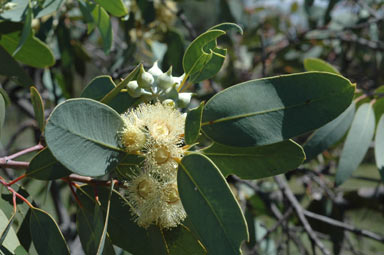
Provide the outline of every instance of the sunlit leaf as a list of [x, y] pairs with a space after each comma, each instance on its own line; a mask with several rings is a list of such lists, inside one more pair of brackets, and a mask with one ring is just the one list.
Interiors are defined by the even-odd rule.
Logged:
[[231, 87], [213, 96], [206, 104], [203, 112], [202, 129], [206, 135], [214, 141], [228, 145], [245, 147], [270, 144], [291, 138], [320, 127], [339, 116], [351, 103], [355, 88], [347, 79], [338, 75], [319, 72], [308, 72], [249, 81]]
[[339, 74], [339, 71], [334, 67], [328, 63], [323, 60], [316, 58], [308, 58], [304, 59], [304, 66], [307, 72], [308, 71], [321, 71], [328, 72], [336, 74]]
[[380, 173], [382, 181], [384, 182], [384, 114], [383, 114], [380, 119], [377, 126], [376, 130], [375, 143], [375, 154], [376, 164]]
[[33, 87], [30, 87], [31, 100], [33, 107], [33, 108], [38, 125], [42, 133], [44, 130], [45, 124], [44, 105], [41, 96], [35, 87], [31, 86]]
[[353, 120], [351, 127], [344, 144], [343, 150], [341, 154], [339, 163], [338, 168], [336, 174], [335, 185], [340, 185], [346, 181], [352, 174], [356, 169], [363, 159], [372, 141], [375, 129], [375, 118], [373, 109], [371, 103], [365, 103], [359, 107]]
[[315, 131], [308, 139], [304, 145], [304, 149], [306, 156], [306, 160], [308, 161], [314, 158], [319, 154], [333, 145], [341, 139], [345, 134], [348, 130], [351, 124], [354, 117], [355, 111], [355, 103], [353, 102], [344, 112], [335, 119], [324, 126]]

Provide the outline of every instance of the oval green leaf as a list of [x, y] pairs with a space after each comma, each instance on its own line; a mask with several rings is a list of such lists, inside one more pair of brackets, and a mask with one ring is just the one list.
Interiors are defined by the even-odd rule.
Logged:
[[298, 167], [302, 163], [305, 158], [303, 148], [292, 140], [285, 141], [269, 145], [254, 147], [235, 147], [213, 143], [212, 145], [201, 151], [202, 153], [211, 159], [220, 170], [224, 176], [234, 174], [243, 179], [258, 179], [278, 175], [294, 169]]
[[384, 114], [383, 114], [380, 119], [377, 126], [375, 140], [375, 158], [378, 169], [381, 176], [382, 181], [384, 182]]
[[363, 159], [372, 141], [375, 129], [375, 118], [373, 109], [371, 103], [365, 103], [359, 107], [353, 120], [350, 130], [348, 134], [341, 154], [339, 163], [338, 168], [336, 174], [335, 184], [336, 186], [340, 185], [346, 181], [352, 174], [355, 169], [356, 169]]
[[42, 133], [44, 130], [45, 124], [44, 105], [41, 96], [38, 91], [35, 87], [31, 86], [30, 88], [31, 100], [33, 107], [34, 112], [35, 114], [35, 118]]
[[319, 71], [328, 72], [336, 74], [340, 74], [338, 70], [334, 67], [328, 63], [323, 60], [316, 58], [307, 58], [305, 59], [304, 60], [304, 66], [306, 71]]
[[116, 17], [120, 17], [128, 14], [128, 11], [122, 0], [96, 0], [96, 2], [102, 6], [105, 9], [114, 16]]
[[[32, 32], [25, 40], [22, 47], [14, 56], [15, 59], [27, 65], [38, 68], [43, 68], [51, 66], [55, 63], [55, 59], [53, 53], [46, 44], [39, 39], [32, 35]], [[0, 40], [0, 44], [10, 55], [17, 49], [20, 39], [21, 33], [19, 30], [15, 30], [19, 24], [8, 22], [2, 22], [0, 25], [0, 31], [9, 31], [1, 35]], [[9, 28], [5, 28], [8, 26]]]
[[214, 141], [228, 145], [246, 147], [271, 144], [297, 136], [320, 127], [334, 119], [346, 109], [351, 103], [355, 87], [350, 81], [338, 75], [320, 72], [308, 72], [250, 81], [236, 85], [216, 94], [207, 102], [203, 112], [202, 129], [206, 135]]
[[201, 123], [202, 115], [204, 107], [204, 102], [203, 102], [197, 107], [189, 110], [187, 113], [185, 125], [185, 143], [190, 145], [196, 142], [200, 134]]
[[336, 143], [345, 135], [349, 128], [353, 120], [355, 112], [355, 103], [353, 102], [344, 112], [335, 119], [319, 129], [314, 132], [308, 139], [304, 145], [304, 149], [306, 156], [306, 162], [314, 158], [319, 154], [330, 147]]
[[47, 145], [55, 158], [62, 164], [72, 172], [87, 176], [100, 176], [105, 174], [115, 168], [124, 152], [119, 146], [118, 132], [124, 125], [123, 121], [118, 113], [108, 106], [91, 99], [72, 99], [64, 102], [56, 107], [49, 118], [47, 123], [45, 132]]
[[187, 214], [202, 242], [209, 254], [240, 254], [240, 247], [242, 242], [248, 238], [247, 226], [243, 214], [226, 181], [223, 176], [213, 163], [206, 156], [199, 154], [189, 154], [183, 158], [178, 170], [178, 187], [181, 200]]
[[[214, 52], [210, 51], [206, 52], [203, 48], [208, 45], [212, 42], [214, 42], [214, 46], [216, 46], [216, 39], [221, 35], [225, 34], [225, 31], [219, 30], [209, 30], [196, 38], [187, 48], [183, 57], [183, 68], [186, 75], [191, 75], [201, 71], [212, 56]], [[210, 47], [211, 51], [213, 49]], [[210, 49], [205, 49], [208, 50]]]
[[26, 175], [29, 177], [41, 180], [52, 180], [61, 178], [67, 176], [72, 173], [60, 163], [56, 159], [52, 154], [48, 148], [44, 148], [44, 149], [35, 155], [32, 159], [26, 172]]
[[71, 253], [60, 230], [54, 219], [49, 214], [42, 210], [38, 208], [31, 208], [30, 221], [30, 230], [33, 243], [38, 254], [43, 255], [53, 255], [51, 254], [60, 255], [67, 255]]

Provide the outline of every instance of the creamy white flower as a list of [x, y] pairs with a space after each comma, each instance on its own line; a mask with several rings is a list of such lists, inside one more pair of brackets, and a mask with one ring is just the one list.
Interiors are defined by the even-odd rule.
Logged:
[[175, 227], [181, 223], [185, 218], [186, 214], [180, 200], [177, 188], [176, 180], [165, 183], [154, 177], [146, 171], [144, 171], [140, 174], [132, 177], [128, 187], [128, 199], [131, 203], [132, 207], [132, 212], [138, 225], [142, 227], [146, 228], [153, 224], [157, 225], [161, 228], [168, 228]]

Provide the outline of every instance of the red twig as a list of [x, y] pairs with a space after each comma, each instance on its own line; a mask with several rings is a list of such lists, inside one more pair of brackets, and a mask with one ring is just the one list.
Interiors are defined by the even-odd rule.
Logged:
[[80, 200], [77, 195], [76, 190], [75, 192], [74, 185], [75, 187], [78, 186], [70, 181], [67, 181], [68, 184], [70, 188], [71, 192], [80, 208], [83, 208], [83, 206]]

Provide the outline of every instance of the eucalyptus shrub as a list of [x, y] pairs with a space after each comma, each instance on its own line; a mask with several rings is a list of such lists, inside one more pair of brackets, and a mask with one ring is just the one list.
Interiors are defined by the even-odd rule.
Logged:
[[[113, 246], [134, 254], [240, 254], [242, 244], [249, 239], [247, 225], [242, 211], [226, 180], [229, 175], [235, 175], [243, 179], [258, 179], [282, 174], [298, 167], [305, 159], [304, 149], [291, 139], [334, 122], [348, 114], [356, 87], [349, 80], [330, 70], [323, 70], [328, 64], [313, 60], [306, 63], [306, 67], [315, 71], [252, 80], [232, 86], [218, 93], [207, 101], [190, 108], [192, 93], [187, 92], [190, 85], [211, 78], [222, 68], [227, 52], [217, 45], [217, 38], [233, 30], [242, 31], [239, 26], [226, 22], [210, 29], [196, 38], [188, 47], [182, 60], [184, 75], [177, 77], [172, 75], [172, 67], [167, 71], [160, 70], [156, 62], [148, 70], [140, 64], [121, 81], [115, 81], [109, 76], [97, 76], [89, 83], [79, 98], [69, 99], [56, 106], [46, 121], [44, 117], [44, 104], [37, 90], [31, 86], [31, 97], [36, 117], [45, 140], [32, 149], [39, 151], [30, 162], [26, 174], [8, 183], [2, 177], [1, 182], [13, 196], [14, 212], [1, 236], [2, 249], [13, 254], [26, 254], [25, 240], [17, 238], [12, 227], [18, 198], [25, 202], [28, 212], [24, 217], [30, 237], [38, 254], [69, 254], [69, 249], [62, 233], [52, 217], [45, 211], [26, 199], [14, 185], [19, 179], [30, 178], [47, 181], [61, 178], [68, 183], [77, 203], [76, 226], [85, 254], [115, 254]], [[311, 148], [310, 141], [305, 146]], [[319, 150], [318, 145], [312, 147]]]

